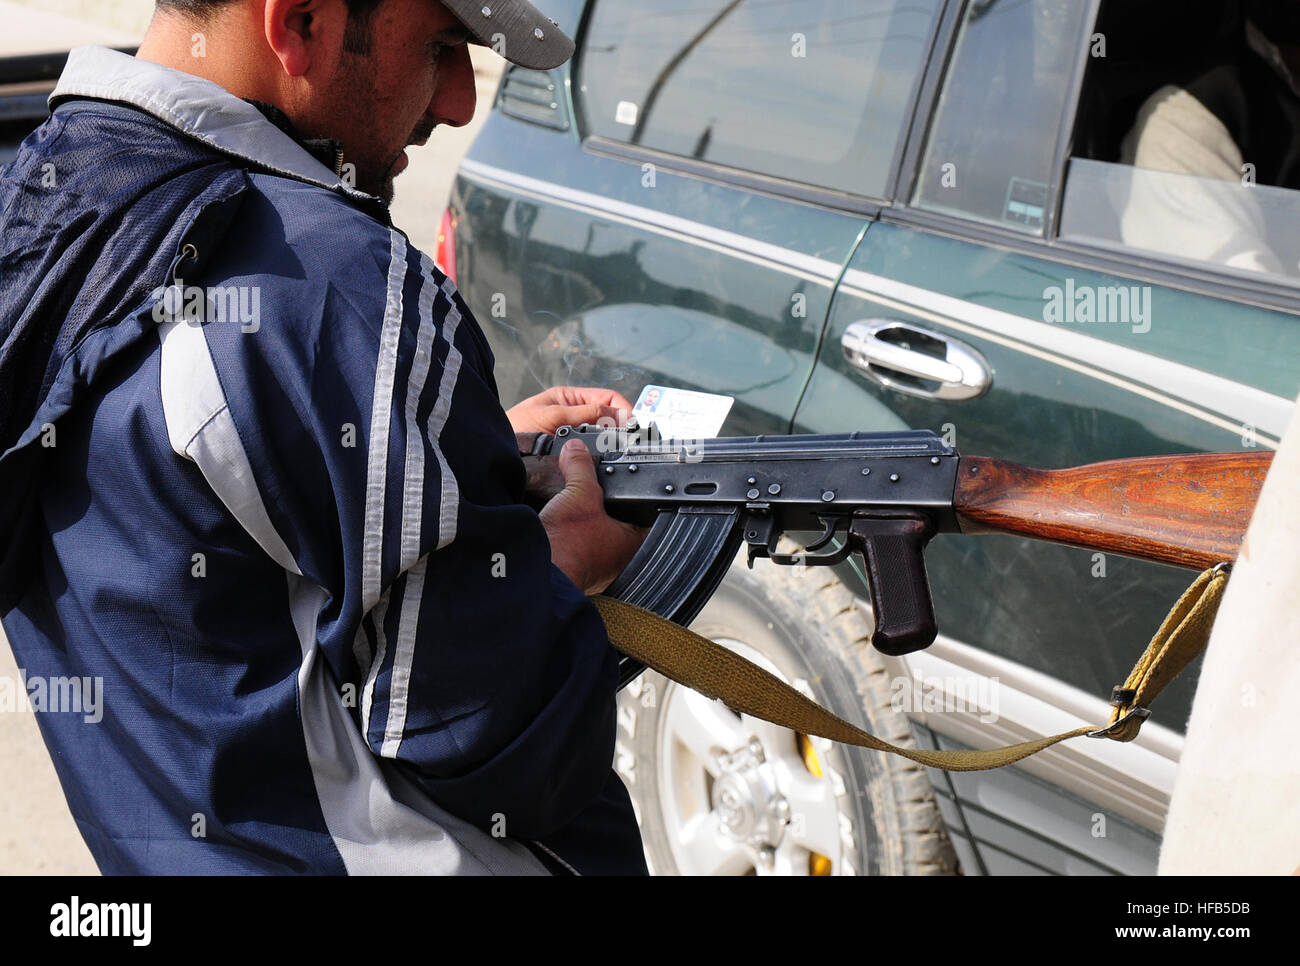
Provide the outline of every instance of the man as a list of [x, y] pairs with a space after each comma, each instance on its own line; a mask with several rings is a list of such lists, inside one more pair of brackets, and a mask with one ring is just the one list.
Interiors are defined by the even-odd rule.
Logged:
[[645, 872], [640, 842], [627, 793], [612, 770], [616, 655], [586, 594], [603, 589], [630, 559], [643, 534], [605, 516], [591, 461], [579, 444], [561, 454], [567, 487], [539, 515], [522, 506], [524, 475], [511, 430], [548, 430], [631, 407], [612, 391], [561, 388], [501, 411], [486, 340], [452, 283], [387, 220], [393, 179], [437, 124], [465, 125], [475, 106], [467, 40], [498, 43], [515, 62], [543, 69], [567, 59], [573, 44], [526, 2], [510, 0], [165, 0], [135, 58], [96, 48], [75, 50], [51, 100], [53, 113], [0, 176], [0, 398], [0, 613], [31, 695], [103, 690], [97, 713], [51, 701], [39, 721], [75, 819], [104, 872]]

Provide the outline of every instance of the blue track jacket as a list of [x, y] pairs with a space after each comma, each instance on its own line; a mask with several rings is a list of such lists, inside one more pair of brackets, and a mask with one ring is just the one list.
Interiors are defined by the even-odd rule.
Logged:
[[492, 377], [493, 354], [453, 283], [389, 224], [384, 204], [355, 190], [259, 109], [209, 82], [102, 48], [75, 49], [50, 103], [55, 111], [0, 173], [0, 613], [73, 815], [105, 873], [436, 873], [645, 872], [641, 843], [626, 790], [612, 769], [617, 659], [595, 610], [553, 564], [538, 516], [522, 504], [524, 471]]

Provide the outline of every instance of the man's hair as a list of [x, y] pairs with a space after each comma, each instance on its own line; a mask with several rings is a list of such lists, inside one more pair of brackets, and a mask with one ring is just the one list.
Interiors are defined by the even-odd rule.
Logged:
[[[344, 0], [348, 11], [349, 19], [344, 45], [348, 52], [358, 54], [368, 54], [370, 49], [370, 22], [373, 12], [384, 0]], [[182, 13], [198, 20], [206, 20], [220, 8], [230, 5], [236, 0], [156, 0], [156, 9]]]

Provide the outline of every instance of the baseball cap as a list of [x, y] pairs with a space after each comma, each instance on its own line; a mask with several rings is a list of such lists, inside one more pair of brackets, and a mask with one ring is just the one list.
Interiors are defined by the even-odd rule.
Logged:
[[460, 20], [470, 33], [470, 42], [492, 47], [513, 63], [526, 68], [542, 70], [554, 68], [565, 62], [574, 52], [574, 42], [552, 21], [526, 0], [439, 0], [443, 5]]

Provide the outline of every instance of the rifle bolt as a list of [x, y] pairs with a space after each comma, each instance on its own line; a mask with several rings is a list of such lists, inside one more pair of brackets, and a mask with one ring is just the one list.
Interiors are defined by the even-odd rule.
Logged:
[[834, 500], [835, 496], [834, 491], [828, 490], [822, 493], [821, 497], [822, 501], [826, 502], [830, 502]]
[[633, 463], [629, 465], [628, 470], [630, 473], [634, 473], [638, 471], [638, 465]]
[[890, 475], [890, 482], [899, 482], [900, 478], [899, 474], [895, 473]]
[[760, 490], [753, 488], [747, 491], [747, 499], [754, 500], [758, 499], [760, 495]]
[[768, 490], [769, 494], [773, 496], [778, 495], [781, 491], [781, 485], [778, 483], [774, 483], [769, 485]]
[[676, 488], [671, 484], [666, 484], [664, 487], [664, 492], [668, 494], [672, 494]]
[[863, 468], [860, 475], [866, 476], [870, 475], [871, 471], [869, 467], [867, 468]]

